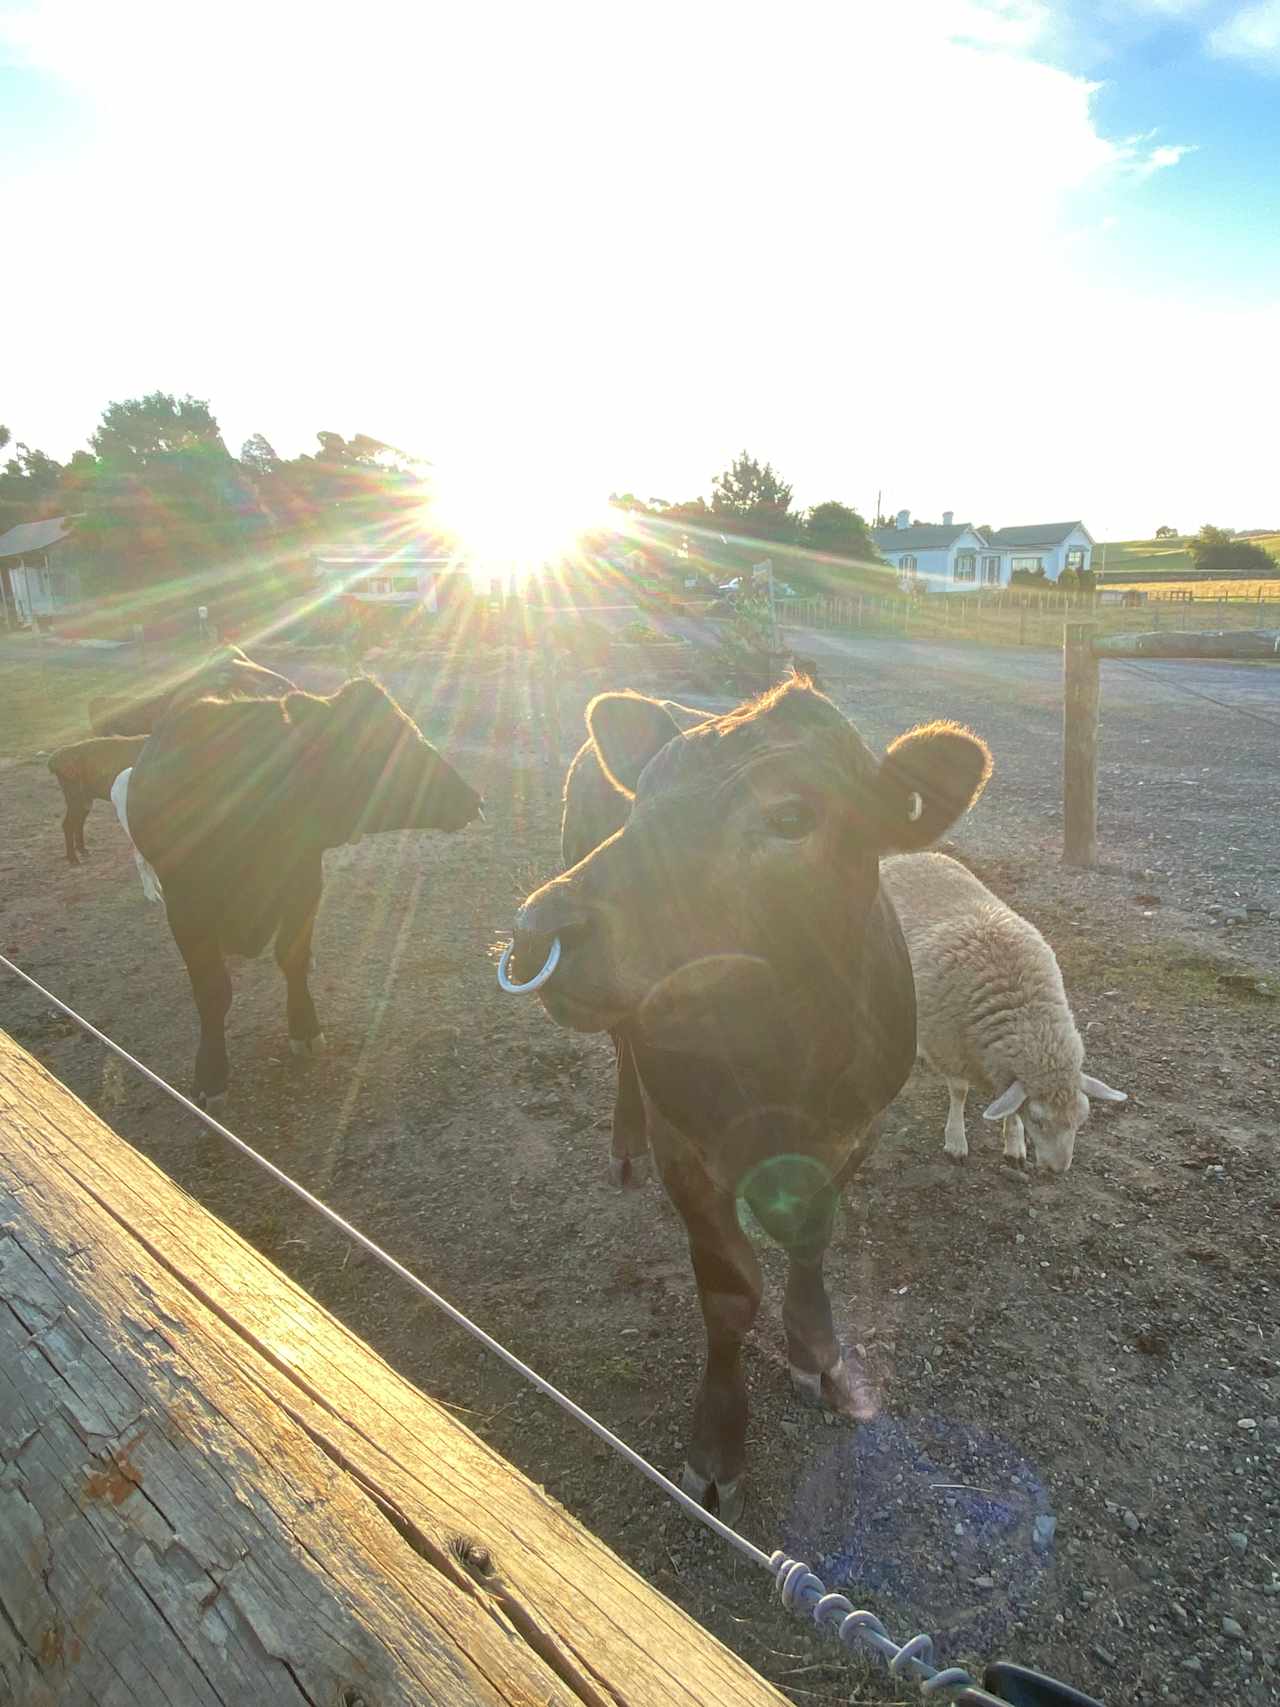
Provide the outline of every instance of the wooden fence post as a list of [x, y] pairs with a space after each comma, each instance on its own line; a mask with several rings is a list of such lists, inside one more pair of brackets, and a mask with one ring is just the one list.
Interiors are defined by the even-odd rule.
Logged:
[[1099, 709], [1099, 661], [1093, 645], [1098, 626], [1092, 621], [1072, 621], [1064, 624], [1063, 781], [1064, 825], [1063, 862], [1073, 866], [1092, 867], [1097, 861], [1097, 756]]

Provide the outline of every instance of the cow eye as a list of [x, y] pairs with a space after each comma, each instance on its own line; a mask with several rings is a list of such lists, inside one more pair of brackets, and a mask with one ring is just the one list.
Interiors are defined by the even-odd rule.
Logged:
[[799, 840], [809, 835], [816, 826], [817, 816], [813, 808], [803, 803], [793, 802], [776, 808], [769, 812], [767, 820], [770, 829], [775, 835], [788, 840]]

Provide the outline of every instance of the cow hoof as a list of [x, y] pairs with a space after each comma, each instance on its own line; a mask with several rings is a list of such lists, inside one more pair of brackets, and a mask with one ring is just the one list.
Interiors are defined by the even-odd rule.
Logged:
[[822, 1404], [822, 1374], [808, 1372], [791, 1365], [790, 1374], [793, 1387], [797, 1394], [807, 1403], [817, 1405]]
[[714, 1478], [703, 1478], [686, 1461], [681, 1478], [681, 1489], [689, 1496], [731, 1528], [736, 1526], [741, 1517], [745, 1501], [745, 1479], [742, 1475], [729, 1482], [719, 1482]]
[[306, 1057], [323, 1053], [326, 1048], [326, 1038], [322, 1032], [309, 1039], [301, 1039], [289, 1038], [289, 1044], [290, 1052], [297, 1057]]
[[1003, 1158], [1004, 1165], [1011, 1169], [1025, 1173], [1028, 1167], [1026, 1156], [1013, 1156], [1005, 1154]]
[[792, 1364], [790, 1371], [793, 1386], [798, 1395], [807, 1402], [829, 1411], [865, 1421], [875, 1417], [877, 1408], [871, 1387], [861, 1373], [850, 1369], [842, 1357], [830, 1370], [819, 1374], [801, 1370]]
[[955, 1166], [964, 1166], [967, 1160], [967, 1152], [961, 1153], [945, 1150], [946, 1159]]
[[652, 1164], [650, 1156], [646, 1154], [610, 1158], [609, 1173], [611, 1182], [617, 1189], [625, 1192], [639, 1190], [648, 1184], [652, 1177]]
[[193, 1099], [197, 1107], [217, 1118], [226, 1107], [229, 1094], [225, 1091], [217, 1093], [207, 1093], [197, 1092]]

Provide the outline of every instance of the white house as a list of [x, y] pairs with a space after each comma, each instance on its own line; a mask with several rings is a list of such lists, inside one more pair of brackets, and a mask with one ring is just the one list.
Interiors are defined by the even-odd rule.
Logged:
[[39, 619], [57, 616], [75, 607], [81, 601], [80, 575], [55, 548], [71, 537], [70, 516], [16, 525], [0, 535], [0, 616], [29, 626]]
[[944, 512], [942, 524], [912, 524], [908, 511], [900, 511], [893, 524], [873, 529], [872, 536], [881, 555], [896, 569], [901, 586], [926, 585], [931, 591], [962, 592], [1008, 586], [1015, 571], [1043, 569], [1049, 582], [1055, 582], [1065, 569], [1090, 569], [1094, 542], [1080, 521], [1007, 527], [986, 532], [970, 524], [955, 524], [952, 512]]

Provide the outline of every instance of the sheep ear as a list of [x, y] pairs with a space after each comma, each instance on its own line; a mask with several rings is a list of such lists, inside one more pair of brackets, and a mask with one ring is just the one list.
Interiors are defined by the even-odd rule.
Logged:
[[1088, 1074], [1081, 1074], [1081, 1087], [1087, 1096], [1095, 1100], [1114, 1103], [1122, 1103], [1128, 1100], [1127, 1094], [1108, 1086], [1102, 1081]]
[[987, 1107], [983, 1115], [984, 1120], [997, 1121], [1017, 1112], [1025, 1101], [1027, 1094], [1020, 1080], [1016, 1080]]

